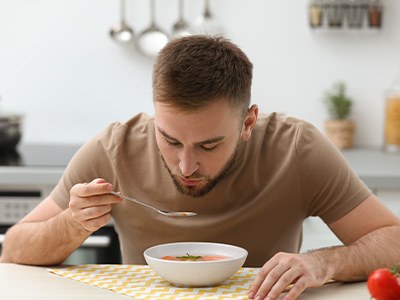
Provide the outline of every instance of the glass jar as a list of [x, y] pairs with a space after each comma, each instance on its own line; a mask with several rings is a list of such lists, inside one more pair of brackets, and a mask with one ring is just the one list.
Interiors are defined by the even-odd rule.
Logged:
[[382, 14], [383, 8], [380, 0], [371, 0], [369, 1], [368, 10], [368, 19], [369, 27], [372, 28], [381, 28], [382, 24]]
[[321, 27], [322, 26], [323, 16], [323, 8], [321, 0], [311, 0], [308, 7], [309, 11], [309, 19], [310, 27], [313, 28]]
[[346, 18], [348, 27], [353, 28], [362, 28], [363, 26], [365, 14], [365, 5], [364, 0], [349, 0], [346, 7]]
[[387, 90], [386, 94], [385, 113], [385, 149], [389, 152], [400, 152], [400, 67], [397, 71], [397, 75], [395, 80], [390, 86]]
[[338, 28], [342, 27], [343, 22], [345, 13], [345, 6], [343, 2], [345, 0], [329, 0], [327, 3], [327, 10], [326, 8], [328, 23], [329, 27], [334, 28]]

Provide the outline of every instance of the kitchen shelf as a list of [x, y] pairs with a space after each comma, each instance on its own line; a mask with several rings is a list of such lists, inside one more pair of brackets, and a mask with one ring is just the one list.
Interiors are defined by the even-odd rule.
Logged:
[[382, 27], [383, 15], [383, 6], [379, 0], [311, 0], [308, 7], [308, 19], [310, 28], [314, 31], [320, 31], [324, 32], [329, 31], [353, 31], [355, 32], [370, 31], [370, 30], [379, 32]]

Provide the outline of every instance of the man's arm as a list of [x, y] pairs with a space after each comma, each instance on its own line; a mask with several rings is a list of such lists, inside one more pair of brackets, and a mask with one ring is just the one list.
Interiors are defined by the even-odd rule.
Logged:
[[107, 224], [110, 219], [111, 205], [120, 202], [120, 198], [108, 194], [112, 188], [110, 184], [101, 179], [97, 179], [88, 184], [78, 184], [71, 188], [69, 209], [63, 210], [49, 197], [44, 200], [30, 213], [17, 224], [12, 227], [7, 231], [3, 245], [2, 254], [0, 258], [0, 262], [9, 262], [33, 265], [51, 265], [58, 264], [64, 261], [91, 233]]
[[400, 262], [400, 220], [393, 213], [380, 203], [376, 196], [372, 195], [343, 217], [329, 225], [332, 231], [340, 238], [344, 245], [321, 249], [303, 254], [278, 253], [262, 267], [249, 292], [250, 298], [263, 299], [268, 296], [271, 300], [277, 298], [289, 284], [294, 283], [292, 288], [285, 296], [285, 300], [295, 299], [308, 287], [317, 287], [332, 279], [343, 281], [365, 280], [371, 271], [380, 267], [389, 267]]
[[337, 221], [329, 225], [331, 229], [347, 247], [338, 247], [333, 253], [337, 255], [335, 260], [340, 259], [346, 262], [343, 266], [336, 265], [335, 272], [332, 277], [334, 280], [346, 281], [365, 280], [373, 269], [381, 267], [391, 267], [395, 264], [400, 263], [400, 220], [388, 209], [380, 203], [376, 196], [372, 195], [359, 206]]

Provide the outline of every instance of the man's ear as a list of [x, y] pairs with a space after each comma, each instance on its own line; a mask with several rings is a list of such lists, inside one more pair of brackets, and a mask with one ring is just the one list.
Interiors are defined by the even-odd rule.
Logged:
[[258, 106], [256, 105], [252, 105], [249, 109], [244, 120], [241, 136], [241, 140], [246, 141], [250, 139], [252, 131], [256, 123], [258, 115]]

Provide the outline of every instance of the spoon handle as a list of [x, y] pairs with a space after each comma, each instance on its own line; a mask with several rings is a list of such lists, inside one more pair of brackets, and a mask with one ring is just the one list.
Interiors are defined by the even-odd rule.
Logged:
[[131, 201], [144, 206], [152, 209], [159, 212], [160, 211], [156, 208], [150, 205], [140, 201], [136, 200], [136, 199], [126, 195], [119, 193], [120, 192], [111, 191], [110, 194], [117, 196], [126, 200]]

